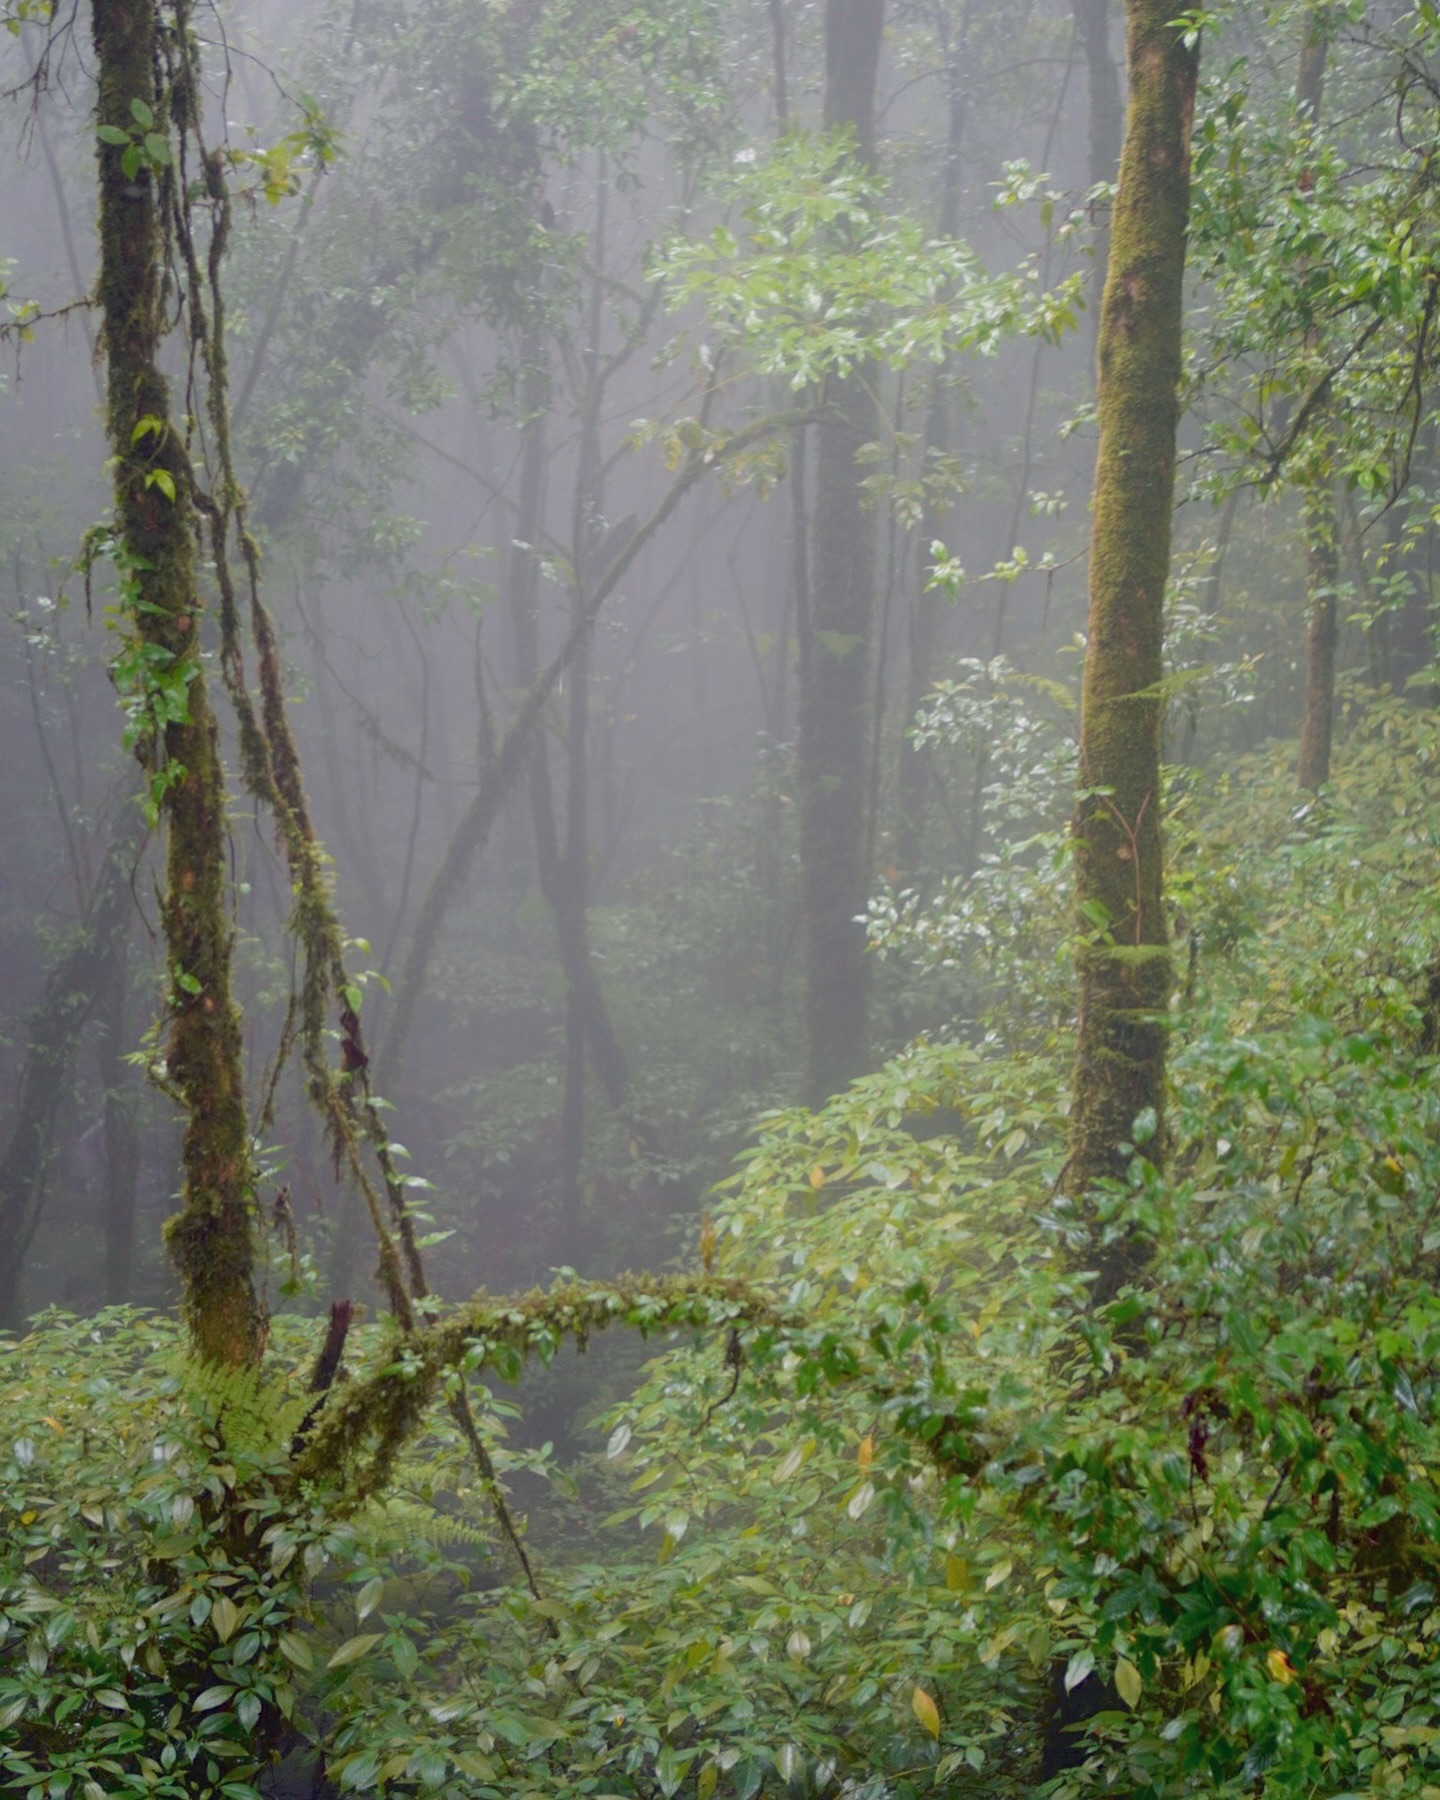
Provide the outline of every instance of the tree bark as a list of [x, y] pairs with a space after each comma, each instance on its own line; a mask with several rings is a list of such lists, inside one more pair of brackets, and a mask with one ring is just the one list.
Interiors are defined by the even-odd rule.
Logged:
[[[818, 1107], [862, 1070], [865, 1064], [868, 975], [862, 914], [867, 893], [866, 842], [867, 747], [871, 725], [870, 663], [875, 595], [873, 524], [866, 500], [859, 452], [879, 431], [872, 372], [864, 368], [825, 384], [823, 421], [817, 428], [816, 485], [808, 655], [802, 656], [798, 751], [803, 905], [806, 927], [807, 1100]], [[826, 0], [824, 125], [828, 131], [849, 127], [858, 159], [868, 164], [875, 158], [874, 101], [885, 0]]]
[[[1306, 543], [1307, 584], [1306, 678], [1297, 781], [1306, 790], [1316, 792], [1329, 778], [1332, 747], [1337, 638], [1337, 586], [1339, 578], [1339, 520], [1333, 481], [1323, 472], [1306, 484], [1303, 512]], [[1321, 5], [1310, 8], [1301, 47], [1296, 84], [1296, 105], [1302, 127], [1313, 128], [1319, 124], [1328, 47], [1328, 7]], [[1323, 413], [1316, 423], [1322, 462], [1329, 462]], [[1307, 333], [1307, 351], [1318, 349], [1318, 335]]]
[[[924, 490], [920, 525], [919, 585], [908, 614], [906, 724], [912, 723], [934, 684], [942, 600], [930, 584], [935, 565], [930, 546], [940, 541], [948, 508], [948, 497], [937, 497], [928, 481]], [[962, 61], [967, 49], [969, 8], [962, 19], [959, 44], [946, 44], [947, 136], [937, 230], [942, 237], [954, 236], [959, 220], [961, 152], [967, 110]], [[917, 876], [923, 859], [925, 801], [932, 770], [931, 751], [904, 739], [898, 773], [896, 860], [903, 877]], [[924, 434], [923, 474], [932, 474], [934, 457], [948, 454], [951, 446], [950, 386], [954, 375], [948, 360], [930, 374]]]
[[[1170, 554], [1193, 103], [1199, 48], [1185, 45], [1168, 0], [1127, 0], [1128, 111], [1100, 332], [1097, 377], [1099, 442], [1092, 522], [1088, 640], [1082, 694], [1079, 797], [1074, 825], [1079, 977], [1079, 1025], [1070, 1130], [1069, 1188], [1084, 1198], [1101, 1179], [1124, 1176], [1139, 1114], [1154, 1120], [1144, 1153], [1157, 1163], [1164, 1155], [1166, 1016], [1173, 978], [1163, 900], [1160, 749], [1163, 606]], [[1101, 1285], [1117, 1285], [1126, 1273], [1124, 1250], [1109, 1255]]]
[[[20, 1298], [25, 1259], [43, 1211], [56, 1115], [70, 1091], [70, 1076], [81, 1041], [109, 984], [117, 979], [116, 965], [123, 961], [133, 903], [130, 882], [142, 839], [139, 809], [125, 799], [77, 941], [48, 975], [42, 999], [31, 1019], [28, 1044], [18, 1083], [13, 1123], [0, 1160], [0, 1327], [12, 1329], [20, 1325]], [[107, 1121], [107, 1184], [110, 1147]]]
[[105, 1159], [102, 1224], [105, 1253], [103, 1300], [108, 1305], [129, 1304], [131, 1293], [140, 1154], [138, 1123], [139, 1092], [127, 1059], [127, 1023], [130, 982], [124, 935], [116, 943], [101, 1004], [100, 1022], [104, 1035], [100, 1050], [100, 1066], [103, 1089], [103, 1136]]
[[[1088, 85], [1088, 179], [1092, 188], [1114, 180], [1121, 151], [1124, 118], [1118, 75], [1109, 47], [1110, 0], [1073, 0], [1076, 31], [1086, 62]], [[1090, 292], [1103, 297], [1107, 275], [1110, 245], [1109, 208], [1102, 207], [1095, 215], [1094, 274]], [[1093, 311], [1098, 332], [1099, 308]]]
[[1334, 490], [1326, 481], [1308, 493], [1304, 510], [1305, 524], [1308, 616], [1305, 643], [1305, 698], [1297, 773], [1298, 785], [1313, 793], [1329, 780], [1332, 748], [1338, 632], [1337, 589], [1340, 576], [1338, 530]]
[[157, 88], [159, 24], [153, 0], [93, 0], [92, 29], [98, 84], [97, 124], [118, 142], [98, 140], [100, 271], [98, 290], [107, 378], [107, 433], [113, 464], [115, 523], [123, 612], [148, 683], [158, 675], [173, 700], [178, 686], [185, 698], [142, 744], [158, 782], [159, 813], [167, 829], [167, 876], [162, 915], [170, 988], [166, 1069], [187, 1114], [180, 1211], [167, 1224], [166, 1238], [181, 1281], [184, 1318], [192, 1345], [201, 1358], [238, 1365], [254, 1358], [262, 1347], [263, 1317], [254, 1282], [253, 1175], [244, 1093], [240, 1019], [231, 991], [232, 930], [228, 907], [225, 782], [201, 653], [194, 506], [181, 424], [171, 414], [169, 384], [159, 365], [166, 325], [161, 286], [165, 252], [162, 205], [169, 200], [174, 167], [145, 160], [128, 172], [121, 161], [133, 148], [137, 101], [147, 108], [157, 134], [167, 129], [170, 96]]

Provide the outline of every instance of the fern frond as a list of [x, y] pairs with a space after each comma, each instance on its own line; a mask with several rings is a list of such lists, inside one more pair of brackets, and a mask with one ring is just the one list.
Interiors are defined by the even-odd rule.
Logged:
[[167, 1359], [167, 1367], [177, 1382], [178, 1398], [203, 1420], [229, 1455], [245, 1461], [270, 1462], [283, 1459], [296, 1433], [315, 1404], [316, 1397], [292, 1375], [276, 1375], [257, 1367], [229, 1367], [182, 1353]]
[[427, 1504], [392, 1495], [381, 1501], [372, 1501], [356, 1519], [357, 1534], [361, 1543], [376, 1552], [392, 1554], [413, 1546], [420, 1540], [437, 1549], [463, 1547], [491, 1557], [494, 1553], [494, 1539], [489, 1533], [453, 1513], [442, 1512]]

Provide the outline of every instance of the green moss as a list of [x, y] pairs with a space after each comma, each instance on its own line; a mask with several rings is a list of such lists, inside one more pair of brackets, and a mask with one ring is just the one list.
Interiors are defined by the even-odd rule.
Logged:
[[713, 1276], [621, 1276], [603, 1285], [565, 1280], [549, 1290], [496, 1301], [482, 1294], [439, 1321], [395, 1337], [376, 1372], [334, 1390], [295, 1470], [299, 1480], [317, 1480], [344, 1492], [346, 1506], [355, 1506], [383, 1488], [398, 1454], [439, 1396], [445, 1374], [458, 1368], [475, 1375], [491, 1368], [511, 1376], [529, 1356], [548, 1360], [567, 1338], [583, 1348], [593, 1332], [618, 1323], [645, 1333], [685, 1328], [721, 1331], [741, 1322], [760, 1326], [778, 1319], [771, 1299], [744, 1282]]
[[[161, 291], [173, 173], [150, 164], [126, 173], [121, 145], [99, 142], [101, 303], [107, 374], [107, 425], [113, 461], [116, 530], [130, 574], [127, 628], [141, 643], [164, 651], [168, 667], [185, 671], [186, 716], [170, 718], [148, 753], [168, 770], [161, 805], [167, 836], [167, 873], [162, 915], [171, 990], [166, 1071], [186, 1110], [181, 1209], [166, 1230], [179, 1277], [187, 1329], [200, 1356], [234, 1364], [254, 1359], [263, 1340], [263, 1318], [254, 1287], [251, 1219], [253, 1195], [239, 1018], [232, 996], [224, 773], [201, 659], [194, 486], [158, 357], [166, 328]], [[96, 2], [91, 13], [98, 80], [97, 122], [129, 132], [133, 99], [149, 107], [157, 132], [166, 129], [170, 106], [155, 77], [162, 64], [159, 24], [154, 6], [117, 7]]]
[[1164, 1153], [1166, 1014], [1172, 982], [1163, 898], [1160, 780], [1163, 602], [1169, 566], [1181, 347], [1181, 304], [1189, 194], [1189, 136], [1199, 56], [1183, 43], [1166, 0], [1128, 0], [1129, 103], [1098, 347], [1099, 446], [1091, 543], [1089, 631], [1082, 698], [1079, 801], [1075, 822], [1076, 896], [1081, 922], [1079, 1027], [1071, 1125], [1069, 1186], [1082, 1195], [1101, 1179], [1123, 1175], [1135, 1116], [1151, 1109], [1158, 1125], [1147, 1152], [1158, 1160]]

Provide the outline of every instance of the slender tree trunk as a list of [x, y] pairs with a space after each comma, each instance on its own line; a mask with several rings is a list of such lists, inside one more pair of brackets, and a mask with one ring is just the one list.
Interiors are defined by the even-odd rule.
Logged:
[[[905, 713], [908, 728], [934, 684], [942, 600], [930, 584], [935, 565], [930, 548], [941, 539], [948, 507], [926, 481], [920, 525], [919, 584], [908, 615], [908, 659]], [[959, 45], [945, 45], [948, 125], [938, 222], [940, 236], [953, 236], [958, 224], [962, 143], [967, 109], [963, 67], [970, 14], [968, 6], [961, 20]], [[930, 750], [903, 738], [898, 775], [897, 865], [906, 878], [916, 874], [923, 859], [925, 799], [933, 765]], [[931, 373], [924, 434], [924, 475], [933, 476], [934, 457], [947, 454], [951, 446], [950, 384], [954, 374], [947, 362]]]
[[596, 572], [581, 617], [523, 697], [494, 754], [482, 771], [479, 787], [461, 819], [430, 884], [416, 921], [397, 985], [395, 999], [376, 1061], [383, 1086], [393, 1086], [444, 919], [476, 856], [484, 850], [508, 796], [515, 790], [542, 735], [546, 708], [582, 639], [592, 630], [604, 604], [630, 566], [674, 514], [690, 491], [727, 460], [795, 422], [793, 415], [782, 415], [777, 421], [762, 420], [734, 434], [720, 449], [690, 454], [653, 512]]
[[[1422, 705], [1436, 704], [1436, 691], [1432, 685], [1415, 679], [1435, 664], [1436, 656], [1433, 606], [1437, 532], [1428, 522], [1416, 536], [1406, 532], [1404, 516], [1397, 507], [1391, 514], [1392, 524], [1384, 557], [1393, 573], [1404, 572], [1408, 578], [1403, 605], [1386, 619], [1387, 676], [1394, 692]], [[1417, 494], [1428, 492], [1440, 463], [1440, 433], [1433, 419], [1423, 424], [1415, 450], [1412, 470]]]
[[170, 97], [158, 91], [159, 29], [154, 0], [93, 0], [92, 29], [98, 84], [97, 123], [119, 142], [98, 141], [100, 270], [98, 290], [107, 376], [107, 432], [113, 464], [116, 533], [123, 611], [146, 670], [139, 680], [163, 679], [170, 694], [183, 677], [184, 716], [164, 719], [147, 745], [167, 833], [167, 879], [162, 915], [170, 989], [166, 1072], [186, 1111], [181, 1209], [166, 1225], [167, 1241], [180, 1278], [185, 1322], [196, 1351], [207, 1360], [241, 1364], [260, 1352], [264, 1323], [254, 1284], [253, 1177], [244, 1094], [240, 1018], [232, 996], [224, 773], [200, 648], [200, 601], [189, 465], [159, 357], [166, 324], [161, 288], [164, 244], [161, 184], [173, 183], [173, 166], [124, 168], [140, 102], [164, 132]]
[[40, 1003], [31, 1019], [27, 1048], [18, 1083], [13, 1122], [0, 1159], [0, 1327], [13, 1328], [20, 1324], [20, 1293], [26, 1255], [43, 1212], [56, 1116], [71, 1087], [71, 1074], [83, 1037], [123, 958], [134, 903], [130, 883], [142, 840], [142, 818], [129, 799], [120, 802], [121, 810], [77, 942], [51, 971]]
[[[1084, 1197], [1102, 1178], [1123, 1176], [1138, 1116], [1150, 1115], [1145, 1153], [1157, 1161], [1164, 1155], [1166, 1020], [1172, 974], [1163, 898], [1160, 761], [1163, 600], [1169, 571], [1192, 119], [1199, 49], [1185, 46], [1168, 0], [1126, 0], [1129, 104], [1100, 333], [1097, 377], [1099, 441], [1091, 542], [1089, 627], [1082, 696], [1079, 798], [1074, 826], [1080, 991], [1078, 1040], [1070, 1128], [1069, 1187]], [[1116, 1285], [1126, 1272], [1124, 1254], [1109, 1257], [1101, 1285]]]
[[[1086, 63], [1088, 82], [1088, 178], [1092, 188], [1114, 180], [1121, 151], [1124, 116], [1117, 69], [1111, 56], [1109, 40], [1110, 0], [1073, 0], [1076, 31]], [[1104, 296], [1110, 248], [1109, 208], [1101, 206], [1095, 214], [1094, 275], [1089, 291], [1096, 296]], [[1098, 335], [1100, 307], [1091, 309]]]
[[1326, 481], [1307, 494], [1304, 508], [1308, 615], [1305, 643], [1305, 696], [1296, 781], [1303, 788], [1314, 793], [1330, 778], [1338, 636], [1337, 591], [1340, 576], [1338, 531], [1334, 488]]
[[[799, 744], [803, 908], [806, 924], [807, 1100], [819, 1106], [862, 1070], [865, 1064], [868, 975], [862, 914], [868, 885], [865, 814], [870, 706], [870, 665], [875, 595], [873, 524], [863, 487], [860, 450], [878, 434], [873, 372], [864, 368], [828, 383], [823, 396], [826, 418], [816, 429], [817, 445], [809, 656], [802, 667]], [[874, 102], [885, 0], [827, 0], [824, 123], [827, 130], [849, 127], [858, 157], [868, 164], [874, 157]]]
[[[588, 859], [587, 829], [588, 631], [581, 626], [586, 601], [579, 591], [570, 627], [579, 634], [569, 668], [565, 842], [560, 841], [547, 747], [541, 741], [529, 763], [529, 800], [540, 889], [552, 913], [566, 990], [565, 1092], [562, 1105], [561, 1188], [566, 1214], [577, 1212], [584, 1131], [585, 1056], [587, 1049], [609, 1105], [621, 1109], [628, 1097], [628, 1063], [604, 1003], [590, 952], [586, 922]], [[527, 420], [516, 525], [508, 582], [516, 676], [527, 688], [538, 677], [540, 648], [538, 612], [540, 563], [534, 547], [541, 536], [546, 445], [544, 414], [549, 388], [542, 337], [529, 333], [524, 351], [526, 371], [523, 405]], [[609, 560], [625, 546], [616, 544]]]
[[124, 936], [115, 945], [101, 1006], [100, 1023], [104, 1034], [100, 1049], [100, 1072], [104, 1091], [103, 1136], [105, 1159], [102, 1225], [105, 1251], [104, 1296], [106, 1305], [121, 1305], [130, 1302], [139, 1169], [138, 1090], [128, 1063], [127, 1003], [130, 985]]
[[[1316, 792], [1329, 778], [1332, 746], [1337, 640], [1337, 586], [1339, 578], [1339, 523], [1334, 482], [1323, 472], [1305, 486], [1303, 511], [1307, 574], [1307, 614], [1304, 706], [1297, 771], [1298, 785]], [[1302, 126], [1313, 130], [1319, 123], [1328, 46], [1329, 6], [1320, 5], [1310, 8], [1301, 47], [1296, 86], [1296, 105]], [[1319, 347], [1313, 332], [1307, 341], [1307, 349]], [[1317, 422], [1317, 432], [1325, 436], [1324, 420]], [[1323, 444], [1320, 462], [1327, 461]]]

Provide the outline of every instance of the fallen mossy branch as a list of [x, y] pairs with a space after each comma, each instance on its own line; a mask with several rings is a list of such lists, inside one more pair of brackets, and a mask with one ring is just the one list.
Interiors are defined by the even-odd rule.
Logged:
[[339, 1510], [351, 1510], [384, 1488], [396, 1459], [452, 1377], [463, 1378], [490, 1369], [508, 1379], [532, 1356], [548, 1362], [568, 1338], [583, 1351], [592, 1332], [619, 1324], [645, 1334], [685, 1328], [727, 1332], [739, 1326], [774, 1327], [783, 1323], [772, 1297], [749, 1282], [710, 1275], [657, 1277], [627, 1274], [603, 1284], [572, 1279], [514, 1298], [475, 1297], [439, 1321], [391, 1338], [377, 1369], [333, 1390], [293, 1470], [296, 1482], [317, 1481], [340, 1491]]

